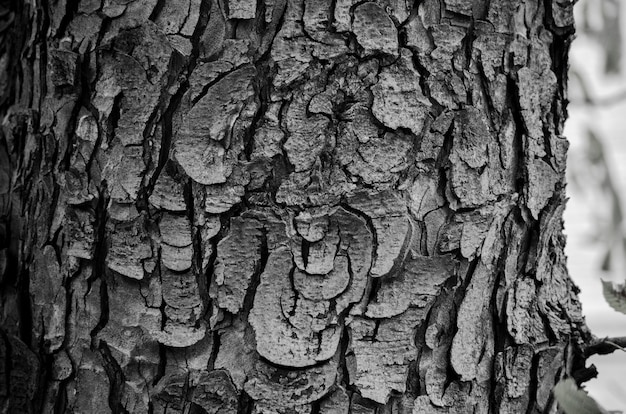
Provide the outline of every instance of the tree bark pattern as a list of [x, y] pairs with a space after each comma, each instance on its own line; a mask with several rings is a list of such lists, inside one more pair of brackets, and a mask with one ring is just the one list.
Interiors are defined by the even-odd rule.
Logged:
[[0, 411], [8, 413], [556, 413], [550, 390], [557, 380], [584, 365], [579, 348], [589, 339], [573, 284], [566, 273], [562, 227], [566, 141], [562, 136], [566, 99], [567, 49], [573, 35], [572, 4], [557, 0], [370, 0], [55, 0], [29, 0], [20, 5], [2, 2], [0, 204]]

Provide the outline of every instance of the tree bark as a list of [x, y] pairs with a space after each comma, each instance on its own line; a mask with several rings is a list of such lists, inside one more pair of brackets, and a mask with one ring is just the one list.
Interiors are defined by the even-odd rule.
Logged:
[[561, 134], [566, 113], [567, 50], [574, 32], [571, 2], [556, 0], [333, 0], [28, 0], [21, 4], [2, 2], [0, 189], [0, 411], [6, 413], [556, 413], [551, 389], [557, 380], [584, 367], [583, 346], [589, 339], [574, 286], [567, 273], [562, 230], [567, 142]]

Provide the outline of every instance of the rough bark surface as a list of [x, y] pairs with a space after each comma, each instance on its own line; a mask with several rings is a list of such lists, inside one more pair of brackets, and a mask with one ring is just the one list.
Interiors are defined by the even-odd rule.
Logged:
[[566, 141], [563, 137], [567, 49], [573, 35], [572, 4], [556, 0], [29, 0], [0, 2], [0, 337], [0, 413], [540, 413], [557, 412], [549, 390], [560, 377], [581, 367], [579, 348], [588, 339], [575, 291], [566, 271], [562, 227]]

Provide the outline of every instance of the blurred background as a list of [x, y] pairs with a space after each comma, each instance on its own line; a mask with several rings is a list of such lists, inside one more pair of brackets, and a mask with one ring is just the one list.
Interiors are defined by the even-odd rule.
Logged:
[[[626, 279], [626, 227], [625, 223], [626, 193], [626, 54], [625, 48], [626, 0], [579, 0], [575, 7], [577, 34], [570, 53], [569, 114], [565, 134], [571, 143], [568, 161], [568, 202], [565, 214], [565, 230], [567, 237], [568, 266], [572, 277], [581, 290], [580, 296], [587, 323], [593, 334], [599, 337], [626, 337], [626, 316], [610, 306], [606, 296], [615, 304], [615, 295]], [[604, 409], [626, 413], [626, 353], [619, 350], [609, 355], [592, 357], [589, 361], [599, 370], [598, 378], [586, 383], [586, 390]], [[618, 306], [624, 306], [624, 298]]]

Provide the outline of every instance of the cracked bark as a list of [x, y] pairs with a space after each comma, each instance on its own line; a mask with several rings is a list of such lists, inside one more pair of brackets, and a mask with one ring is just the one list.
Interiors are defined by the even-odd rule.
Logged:
[[585, 329], [576, 290], [566, 272], [562, 228], [566, 140], [561, 136], [565, 114], [567, 47], [573, 36], [571, 5], [540, 0], [373, 0], [205, 0], [57, 1], [0, 2], [0, 371], [0, 413], [466, 413], [534, 413], [557, 412], [549, 390], [558, 379], [584, 368], [584, 355], [602, 351]]

